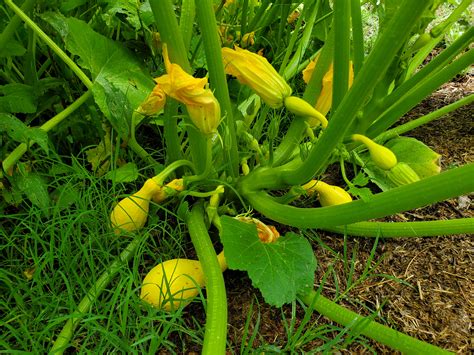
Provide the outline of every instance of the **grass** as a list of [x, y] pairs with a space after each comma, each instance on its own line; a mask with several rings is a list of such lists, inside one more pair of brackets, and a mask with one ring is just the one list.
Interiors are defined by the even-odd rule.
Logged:
[[[48, 350], [65, 323], [93, 283], [129, 242], [130, 236], [115, 236], [108, 225], [108, 217], [114, 202], [139, 187], [133, 184], [114, 184], [105, 178], [93, 176], [79, 159], [73, 159], [73, 164], [65, 165], [58, 160], [51, 159], [42, 163], [57, 172], [48, 182], [48, 187], [55, 197], [55, 202], [46, 214], [34, 205], [27, 206], [25, 202], [5, 219], [0, 234], [0, 251], [4, 256], [0, 263], [1, 292], [0, 310], [2, 314], [0, 346], [7, 351], [22, 351], [42, 353]], [[141, 302], [138, 295], [142, 278], [149, 269], [163, 260], [180, 257], [193, 257], [193, 251], [183, 224], [177, 221], [175, 214], [164, 206], [153, 205], [151, 209], [150, 220], [143, 232], [146, 236], [137, 253], [130, 263], [122, 268], [82, 320], [75, 332], [71, 347], [80, 352], [105, 352], [118, 351], [130, 353], [159, 352], [183, 353], [200, 347], [204, 332], [203, 315], [185, 309], [172, 314], [157, 311]], [[302, 312], [296, 302], [279, 310], [284, 330], [275, 344], [261, 334], [260, 300], [247, 311], [245, 326], [241, 335], [241, 343], [237, 343], [237, 338], [230, 338], [228, 346], [232, 352], [244, 354], [256, 351], [283, 352], [305, 351], [318, 344], [318, 352], [345, 348], [354, 342], [365, 344], [365, 340], [351, 334], [351, 330], [320, 322], [320, 317], [307, 308]], [[344, 253], [332, 252], [331, 265], [343, 264], [347, 279], [336, 283], [338, 298], [353, 304], [349, 291], [361, 282], [374, 275], [375, 257], [375, 245], [361, 275], [354, 275], [355, 265], [360, 261], [355, 247], [345, 239]], [[308, 232], [307, 237], [313, 239], [316, 247], [330, 249], [315, 232]], [[330, 272], [328, 276], [337, 279], [336, 273]], [[202, 307], [193, 306], [200, 312]], [[323, 270], [329, 266], [319, 265]]]

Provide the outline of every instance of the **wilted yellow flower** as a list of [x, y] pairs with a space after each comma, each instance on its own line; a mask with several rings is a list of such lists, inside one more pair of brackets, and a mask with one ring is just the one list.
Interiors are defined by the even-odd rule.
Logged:
[[166, 101], [166, 95], [162, 88], [157, 84], [152, 91], [145, 100], [139, 107], [137, 110], [140, 113], [144, 115], [152, 115], [157, 113], [164, 108]]
[[243, 216], [237, 216], [236, 219], [245, 223], [250, 224], [256, 224], [258, 236], [261, 242], [266, 243], [271, 243], [276, 242], [279, 237], [280, 239], [280, 234], [274, 226], [265, 224], [259, 220], [255, 218]]
[[[333, 63], [331, 63], [329, 69], [323, 77], [322, 82], [322, 86], [321, 91], [315, 106], [316, 110], [320, 112], [326, 116], [330, 109], [332, 104], [333, 78]], [[303, 80], [308, 83], [312, 76], [315, 67], [319, 58], [319, 53], [307, 66], [302, 72], [303, 76]], [[349, 69], [349, 89], [352, 85], [354, 75], [352, 62], [350, 62]]]
[[251, 31], [253, 32], [247, 33], [242, 37], [241, 43], [242, 47], [246, 47], [254, 45], [255, 41], [255, 32]]
[[283, 104], [285, 98], [291, 95], [292, 89], [265, 58], [246, 50], [236, 47], [234, 49], [226, 48], [222, 48], [222, 52], [226, 73], [235, 76], [240, 83], [250, 86], [271, 108], [280, 108]]
[[139, 106], [139, 111], [146, 114], [153, 114], [163, 108], [167, 95], [186, 105], [190, 118], [202, 133], [207, 134], [215, 132], [220, 122], [220, 107], [218, 102], [211, 91], [207, 86], [208, 82], [207, 78], [195, 78], [186, 72], [177, 64], [171, 63], [169, 59], [166, 45], [164, 43], [163, 48], [163, 54], [165, 66], [167, 73], [155, 79], [156, 85], [152, 92], [144, 102]]

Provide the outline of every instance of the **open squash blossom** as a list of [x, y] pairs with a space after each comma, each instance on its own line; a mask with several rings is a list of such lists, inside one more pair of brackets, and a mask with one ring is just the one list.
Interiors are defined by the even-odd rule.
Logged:
[[347, 203], [352, 201], [352, 198], [345, 190], [338, 186], [328, 184], [324, 182], [315, 180], [310, 181], [301, 187], [306, 191], [309, 196], [313, 195], [314, 193], [318, 193], [320, 204], [324, 207], [342, 204]]
[[153, 195], [157, 194], [161, 189], [162, 187], [157, 184], [153, 179], [148, 179], [140, 190], [134, 194], [121, 200], [114, 208], [111, 213], [110, 218], [111, 223], [114, 230], [115, 234], [119, 234], [124, 231], [132, 232], [141, 229], [145, 225], [148, 215], [150, 201]]
[[245, 223], [252, 224], [256, 224], [258, 236], [261, 242], [266, 243], [271, 243], [276, 241], [280, 237], [279, 233], [274, 226], [264, 224], [264, 223], [259, 220], [255, 218], [248, 217], [242, 216], [237, 216], [236, 219]]
[[163, 57], [167, 74], [161, 76], [155, 79], [156, 85], [152, 92], [140, 106], [138, 111], [149, 115], [156, 113], [163, 108], [167, 95], [185, 104], [189, 115], [192, 121], [202, 133], [206, 134], [215, 133], [220, 122], [220, 105], [210, 89], [207, 88], [208, 78], [195, 78], [186, 72], [177, 64], [170, 62], [166, 44], [163, 44]]
[[[149, 271], [149, 273], [145, 276], [141, 290], [140, 298], [154, 307], [168, 311], [173, 311], [190, 303], [194, 297], [198, 295], [199, 289], [205, 286], [204, 274], [200, 262], [196, 260], [184, 259], [172, 259], [159, 264]], [[217, 255], [218, 262], [222, 271], [227, 270], [227, 265], [223, 251]]]
[[[325, 117], [331, 108], [332, 102], [333, 80], [333, 63], [331, 63], [329, 69], [323, 77], [321, 91], [316, 103], [315, 107], [317, 111], [321, 112]], [[319, 58], [319, 52], [314, 59], [307, 66], [302, 72], [303, 76], [303, 80], [307, 83], [310, 81], [316, 65]], [[354, 75], [352, 61], [349, 64], [349, 80], [348, 84], [349, 88], [352, 86]]]
[[369, 151], [370, 156], [375, 165], [380, 168], [384, 170], [388, 170], [394, 167], [397, 163], [397, 159], [394, 153], [388, 148], [376, 143], [372, 140], [364, 135], [358, 134], [353, 134], [351, 138], [354, 141], [362, 143], [366, 146]]
[[265, 58], [255, 53], [240, 48], [236, 46], [235, 49], [226, 48], [222, 48], [223, 59], [226, 73], [236, 77], [238, 81], [242, 84], [250, 86], [263, 100], [268, 105], [273, 108], [278, 108], [283, 107], [284, 99], [292, 94], [292, 89]]

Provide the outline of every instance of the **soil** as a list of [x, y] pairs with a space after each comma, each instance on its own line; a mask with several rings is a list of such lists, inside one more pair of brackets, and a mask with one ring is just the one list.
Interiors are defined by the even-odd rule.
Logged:
[[[472, 321], [474, 314], [473, 260], [474, 256], [474, 242], [470, 235], [458, 235], [447, 237], [379, 240], [372, 264], [379, 262], [373, 274], [391, 275], [392, 279], [380, 276], [371, 277], [353, 287], [339, 303], [354, 311], [367, 316], [372, 313], [367, 309], [378, 310], [377, 321], [419, 339], [448, 350], [460, 353], [472, 353], [474, 349], [472, 342]], [[258, 291], [254, 289], [245, 273], [228, 270], [225, 275], [228, 298], [229, 326], [228, 341], [233, 351], [240, 352], [246, 321], [251, 313], [249, 329], [251, 335], [260, 318], [258, 334], [251, 348], [255, 349], [262, 344], [273, 344], [276, 349], [284, 347], [288, 341], [282, 314], [289, 320], [292, 312], [291, 304], [280, 309], [266, 305]], [[442, 155], [441, 165], [443, 169], [472, 162], [474, 158], [474, 141], [472, 121], [474, 106], [469, 104], [441, 119], [421, 127], [406, 134], [420, 140]], [[344, 252], [344, 240], [342, 236], [318, 231], [320, 240], [328, 247], [323, 249], [314, 241], [314, 252], [319, 264], [316, 274], [316, 287], [330, 265], [334, 271], [323, 286], [323, 295], [334, 300], [337, 286], [340, 290], [346, 289], [347, 269], [341, 259]], [[407, 221], [474, 217], [471, 201], [472, 194], [393, 216], [388, 220]], [[402, 121], [413, 119], [433, 111], [472, 93], [474, 86], [474, 77], [468, 74], [443, 86], [404, 117]], [[349, 256], [356, 250], [355, 281], [361, 275], [374, 244], [374, 239], [347, 237], [346, 244]], [[351, 343], [344, 352], [356, 353], [381, 352], [394, 353], [391, 349], [370, 340], [362, 340]], [[193, 317], [204, 320], [201, 305], [194, 303], [188, 310]], [[309, 324], [319, 325], [331, 322], [315, 312]], [[305, 344], [301, 351], [311, 351], [324, 343], [320, 339]], [[297, 327], [304, 315], [301, 307], [296, 307]], [[372, 349], [362, 346], [361, 341], [369, 345]], [[327, 335], [330, 339], [336, 337], [335, 333]]]

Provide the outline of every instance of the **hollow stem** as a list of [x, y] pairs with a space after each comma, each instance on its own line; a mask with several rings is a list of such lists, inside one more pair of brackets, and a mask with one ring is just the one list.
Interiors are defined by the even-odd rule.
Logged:
[[405, 354], [449, 354], [449, 352], [433, 345], [426, 343], [402, 333], [374, 321], [367, 317], [364, 317], [341, 306], [325, 297], [313, 290], [308, 294], [304, 296], [300, 296], [302, 301], [309, 306], [311, 306], [318, 312], [333, 321], [351, 329], [351, 331], [359, 333], [390, 347], [395, 350], [398, 350]]
[[223, 275], [212, 243], [208, 233], [204, 219], [204, 212], [202, 204], [196, 204], [189, 214], [187, 219], [190, 235], [198, 257], [203, 269], [206, 286], [207, 302], [205, 332], [203, 343], [202, 354], [207, 354], [211, 355], [218, 354], [225, 354], [226, 350], [227, 322], [227, 303], [225, 287]]
[[[434, 176], [429, 177], [408, 185], [401, 186], [373, 196], [367, 201], [359, 200], [335, 206], [316, 208], [299, 208], [280, 204], [264, 192], [259, 192], [252, 191], [251, 186], [257, 184], [260, 177], [247, 180], [240, 186], [240, 190], [244, 196], [256, 210], [277, 222], [301, 228], [322, 228], [340, 226], [385, 216], [416, 208], [449, 198], [459, 196], [474, 191], [474, 162], [461, 167], [455, 168]], [[257, 183], [251, 184], [254, 179]], [[271, 173], [268, 178], [272, 178]], [[250, 173], [246, 178], [252, 175]]]
[[328, 227], [322, 228], [323, 230], [355, 236], [370, 237], [392, 238], [399, 237], [429, 237], [446, 235], [469, 234], [474, 233], [474, 218], [460, 218], [462, 219], [407, 222], [360, 222], [344, 226]]

